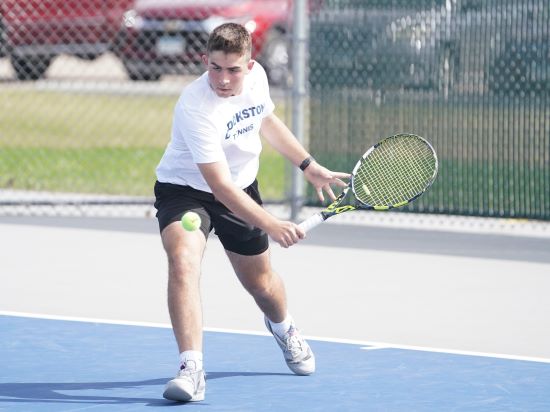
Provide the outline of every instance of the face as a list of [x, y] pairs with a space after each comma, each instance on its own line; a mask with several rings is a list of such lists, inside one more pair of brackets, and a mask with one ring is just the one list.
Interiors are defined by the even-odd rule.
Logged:
[[222, 51], [214, 51], [203, 57], [203, 61], [207, 66], [209, 83], [214, 92], [220, 97], [228, 97], [238, 95], [242, 92], [243, 84], [245, 76], [249, 73], [253, 66], [254, 62], [246, 55], [241, 56], [234, 53], [226, 53]]

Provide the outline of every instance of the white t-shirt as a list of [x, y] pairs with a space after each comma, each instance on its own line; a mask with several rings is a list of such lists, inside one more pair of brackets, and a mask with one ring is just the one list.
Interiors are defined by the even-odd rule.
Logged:
[[241, 94], [225, 98], [218, 97], [209, 85], [207, 72], [187, 86], [183, 91], [175, 107], [173, 121], [171, 139], [156, 170], [157, 178], [159, 182], [187, 185], [199, 190], [211, 192], [196, 163], [209, 163], [223, 161], [227, 163], [233, 181], [240, 189], [249, 186], [256, 178], [259, 166], [259, 156], [262, 148], [259, 133], [262, 120], [273, 111], [274, 105], [270, 97], [267, 77], [263, 68], [255, 61], [253, 68], [245, 77]]

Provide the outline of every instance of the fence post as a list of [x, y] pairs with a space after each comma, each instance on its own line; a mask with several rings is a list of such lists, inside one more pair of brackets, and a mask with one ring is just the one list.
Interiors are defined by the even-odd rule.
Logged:
[[[293, 0], [293, 7], [292, 54], [291, 56], [292, 70], [292, 118], [292, 131], [300, 143], [305, 144], [305, 115], [306, 81], [307, 39], [307, 0]], [[296, 220], [302, 206], [304, 197], [303, 178], [301, 171], [297, 167], [292, 167], [291, 179], [290, 220]]]

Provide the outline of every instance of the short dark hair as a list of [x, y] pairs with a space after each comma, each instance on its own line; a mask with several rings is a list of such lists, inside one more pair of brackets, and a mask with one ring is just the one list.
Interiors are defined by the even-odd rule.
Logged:
[[219, 26], [210, 34], [207, 45], [207, 53], [215, 51], [221, 51], [225, 53], [234, 53], [241, 56], [246, 54], [250, 57], [251, 56], [252, 44], [251, 35], [245, 27], [236, 23], [226, 23]]

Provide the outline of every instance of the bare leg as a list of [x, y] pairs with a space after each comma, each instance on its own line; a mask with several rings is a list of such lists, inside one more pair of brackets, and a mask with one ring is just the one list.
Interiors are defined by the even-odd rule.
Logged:
[[[262, 254], [254, 256], [245, 256], [226, 251], [229, 258], [240, 281], [247, 291], [251, 294], [266, 317], [272, 322], [279, 323], [286, 319], [287, 311], [287, 305], [285, 288], [282, 280], [271, 268], [269, 249]], [[297, 375], [309, 375], [315, 372], [315, 358], [308, 344], [300, 335], [296, 328], [282, 337], [274, 333], [275, 340], [281, 349], [288, 367]], [[273, 329], [266, 324], [271, 332]]]
[[282, 322], [285, 318], [287, 314], [287, 308], [286, 293], [282, 279], [272, 270], [270, 259], [270, 249], [260, 255], [250, 256], [240, 255], [234, 252], [226, 251], [239, 280], [244, 287], [252, 296], [263, 313], [273, 322]]
[[200, 267], [206, 244], [206, 239], [201, 231], [186, 232], [177, 221], [166, 227], [162, 232], [161, 236], [164, 248], [167, 254], [169, 274], [168, 283], [168, 306], [173, 330], [180, 353], [187, 350], [202, 351], [202, 311], [200, 293]]

